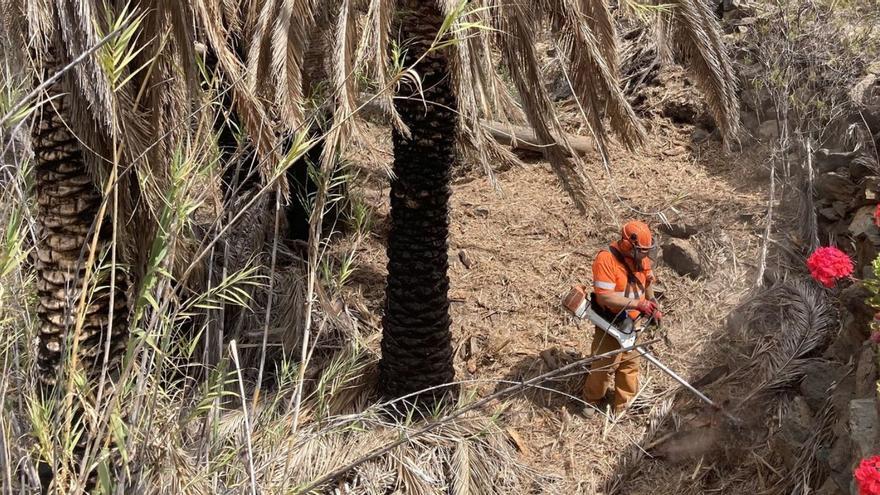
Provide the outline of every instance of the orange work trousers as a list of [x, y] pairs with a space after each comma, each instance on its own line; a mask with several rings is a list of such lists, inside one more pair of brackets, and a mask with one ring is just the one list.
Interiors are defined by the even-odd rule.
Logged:
[[[638, 389], [638, 379], [640, 358], [638, 352], [634, 350], [591, 362], [591, 369], [585, 380], [583, 394], [586, 401], [596, 406], [605, 395], [610, 385], [612, 373], [615, 392], [613, 407], [615, 412], [621, 412], [634, 397]], [[599, 355], [619, 349], [621, 345], [612, 337], [596, 326], [591, 347], [591, 356]]]

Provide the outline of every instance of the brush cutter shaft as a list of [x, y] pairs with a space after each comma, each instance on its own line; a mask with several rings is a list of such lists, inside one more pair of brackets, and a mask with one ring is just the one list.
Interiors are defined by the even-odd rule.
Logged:
[[643, 357], [649, 361], [662, 371], [679, 383], [701, 400], [719, 411], [726, 417], [736, 423], [741, 423], [740, 419], [734, 416], [718, 405], [708, 397], [660, 361], [642, 346], [639, 346], [635, 348], [641, 353]]
[[625, 332], [604, 319], [587, 304], [583, 309], [579, 316], [586, 319], [613, 337], [623, 348], [635, 346], [637, 334], [631, 326], [629, 332]]
[[685, 387], [700, 399], [713, 407], [721, 409], [714, 402], [668, 367], [661, 362], [659, 360], [643, 347], [640, 346], [636, 348], [641, 352], [643, 357], [659, 368], [662, 371]]

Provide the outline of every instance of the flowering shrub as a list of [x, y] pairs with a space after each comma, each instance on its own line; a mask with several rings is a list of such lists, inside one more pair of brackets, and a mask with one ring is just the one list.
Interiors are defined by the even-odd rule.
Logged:
[[818, 249], [807, 259], [807, 263], [811, 276], [817, 281], [827, 288], [833, 287], [839, 279], [849, 277], [853, 271], [853, 263], [850, 257], [838, 248], [834, 247], [823, 247]]
[[859, 490], [859, 495], [880, 495], [880, 456], [875, 456], [867, 459], [863, 459], [858, 467], [854, 470], [854, 476], [858, 484]]

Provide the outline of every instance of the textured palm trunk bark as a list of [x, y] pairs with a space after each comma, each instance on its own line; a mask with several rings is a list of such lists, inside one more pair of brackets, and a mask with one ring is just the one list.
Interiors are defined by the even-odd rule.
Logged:
[[[35, 182], [37, 239], [35, 257], [38, 296], [39, 342], [37, 357], [39, 380], [47, 394], [53, 392], [76, 393], [70, 390], [60, 390], [65, 386], [63, 368], [75, 337], [77, 343], [76, 361], [85, 374], [88, 388], [96, 386], [105, 362], [105, 352], [109, 351], [107, 363], [109, 379], [113, 379], [128, 340], [129, 292], [129, 278], [126, 272], [116, 269], [114, 292], [110, 292], [110, 270], [101, 270], [93, 273], [86, 289], [87, 296], [81, 331], [74, 337], [80, 300], [86, 275], [86, 265], [103, 196], [95, 185], [84, 158], [80, 141], [70, 130], [72, 111], [70, 92], [63, 76], [46, 90], [49, 101], [40, 108], [32, 134], [35, 168]], [[107, 218], [98, 234], [96, 264], [102, 262], [101, 254], [111, 242], [112, 224]], [[79, 463], [92, 436], [88, 431], [95, 425], [88, 425], [74, 447], [74, 455]], [[44, 493], [48, 489], [54, 475], [47, 466], [42, 466], [41, 478]], [[45, 60], [48, 74], [60, 67], [51, 54]], [[96, 481], [96, 473], [90, 472], [86, 480], [86, 492], [90, 492]], [[75, 422], [83, 412], [79, 401], [73, 401]], [[69, 474], [76, 477], [79, 466], [70, 466]], [[111, 297], [114, 298], [112, 322], [110, 312]]]
[[[93, 230], [102, 199], [87, 170], [79, 142], [68, 128], [70, 120], [64, 116], [70, 112], [69, 97], [57, 82], [47, 92], [52, 102], [43, 106], [32, 136], [35, 161], [35, 190], [38, 209], [36, 221], [38, 230], [36, 253], [37, 286], [39, 298], [40, 342], [38, 352], [38, 365], [41, 381], [49, 387], [56, 384], [66, 345], [70, 344], [69, 333], [75, 328], [77, 308], [82, 288]], [[100, 372], [103, 362], [105, 341], [112, 327], [110, 357], [114, 362], [126, 345], [128, 305], [127, 295], [128, 279], [124, 272], [117, 270], [113, 322], [109, 321], [110, 294], [109, 271], [95, 275], [91, 286], [100, 288], [89, 291], [82, 330], [78, 338], [78, 359], [90, 375]], [[104, 250], [110, 241], [110, 222], [106, 220], [99, 234], [98, 250]]]
[[405, 63], [407, 67], [419, 60], [415, 68], [421, 78], [423, 95], [411, 84], [402, 84], [394, 104], [411, 133], [410, 139], [395, 131], [393, 135], [394, 159], [390, 196], [391, 208], [391, 227], [387, 246], [388, 270], [380, 368], [380, 389], [386, 397], [400, 397], [435, 387], [441, 387], [418, 396], [420, 402], [429, 404], [452, 389], [441, 386], [454, 380], [453, 356], [451, 344], [447, 268], [448, 204], [450, 196], [450, 174], [455, 155], [454, 147], [458, 121], [455, 111], [457, 104], [450, 79], [448, 58], [444, 50], [427, 53], [445, 18], [432, 1], [401, 0], [399, 4], [400, 39], [408, 42]]

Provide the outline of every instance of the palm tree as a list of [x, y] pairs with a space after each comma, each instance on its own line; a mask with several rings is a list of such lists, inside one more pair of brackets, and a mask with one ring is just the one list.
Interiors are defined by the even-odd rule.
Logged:
[[[410, 133], [406, 135], [396, 128], [393, 133], [394, 160], [390, 194], [391, 206], [391, 227], [387, 243], [388, 267], [380, 371], [380, 385], [383, 393], [391, 397], [398, 397], [450, 383], [454, 376], [450, 328], [447, 267], [448, 203], [451, 194], [450, 181], [458, 129], [457, 102], [450, 73], [450, 61], [446, 50], [434, 50], [434, 42], [446, 18], [435, 3], [416, 0], [401, 0], [398, 5], [401, 39], [410, 40], [403, 61], [404, 66], [412, 68], [419, 73], [421, 89], [412, 79], [400, 85], [394, 107]], [[424, 394], [424, 398], [442, 395], [446, 390], [436, 389]]]
[[[6, 2], [13, 11], [0, 37], [7, 53], [27, 45], [33, 65], [33, 84], [40, 92], [31, 134], [34, 157], [37, 238], [34, 253], [38, 296], [39, 343], [36, 359], [44, 398], [64, 398], [55, 412], [66, 427], [67, 438], [76, 437], [73, 459], [77, 464], [95, 439], [94, 414], [83, 414], [100, 399], [109, 395], [128, 341], [132, 301], [146, 269], [147, 257], [158, 226], [157, 212], [162, 209], [171, 158], [200, 118], [194, 110], [197, 60], [193, 48], [194, 34], [190, 26], [200, 5], [161, 1], [142, 11], [133, 11], [125, 1], [101, 3], [83, 0], [75, 2]], [[254, 101], [237, 91], [239, 110], [248, 116], [242, 126], [253, 134], [260, 152], [270, 147], [264, 135], [253, 123], [261, 119], [260, 110], [248, 105]], [[80, 467], [68, 468], [71, 478], [79, 478]], [[74, 423], [86, 429], [81, 435], [70, 431]], [[94, 483], [94, 474], [86, 470], [87, 487]], [[211, 15], [207, 5], [201, 5], [204, 19]], [[73, 480], [60, 480], [59, 488]]]
[[[50, 386], [55, 385], [64, 349], [71, 343], [67, 342], [69, 329], [76, 328], [81, 332], [76, 338], [86, 366], [91, 372], [101, 369], [102, 361], [101, 344], [106, 342], [111, 333], [110, 356], [117, 357], [126, 340], [128, 303], [127, 292], [129, 283], [124, 271], [116, 272], [115, 291], [102, 290], [97, 294], [87, 297], [81, 322], [77, 321], [77, 307], [82, 295], [82, 287], [86, 286], [87, 268], [84, 258], [89, 258], [93, 251], [87, 248], [91, 243], [103, 196], [91, 179], [80, 143], [65, 123], [71, 120], [71, 95], [61, 87], [66, 78], [62, 78], [45, 89], [52, 103], [43, 108], [33, 129], [32, 138], [35, 162], [35, 194], [39, 211], [36, 217], [38, 235], [35, 253], [39, 295], [40, 343], [37, 356], [40, 382]], [[103, 252], [108, 246], [110, 235], [110, 223], [105, 221], [98, 230], [95, 246], [95, 253]], [[113, 320], [109, 321], [111, 297], [114, 305]], [[46, 66], [57, 67], [47, 56]], [[107, 280], [92, 280], [102, 285]]]
[[[580, 209], [586, 208], [586, 182], [578, 162], [565, 157], [566, 143], [554, 137], [564, 135], [541, 79], [534, 38], [545, 20], [549, 23], [566, 65], [574, 94], [601, 153], [606, 154], [606, 120], [625, 144], [633, 149], [643, 141], [644, 132], [618, 86], [616, 35], [607, 5], [603, 0], [513, 2], [486, 0], [463, 3], [397, 0], [397, 28], [404, 55], [401, 65], [419, 75], [400, 80], [392, 113], [394, 120], [394, 173], [391, 190], [391, 229], [388, 241], [388, 269], [379, 384], [384, 395], [392, 397], [415, 395], [428, 404], [444, 393], [454, 376], [448, 298], [447, 255], [449, 180], [460, 123], [466, 130], [464, 136], [484, 161], [503, 155], [484, 134], [478, 120], [496, 114], [515, 115], [521, 109], [536, 135], [561, 183]], [[662, 30], [673, 52], [692, 69], [726, 138], [735, 136], [738, 119], [734, 77], [710, 9], [703, 0], [678, 0], [659, 9]], [[512, 109], [497, 75], [493, 44], [501, 55], [501, 63], [509, 72], [521, 100], [521, 107]], [[375, 0], [369, 10], [381, 55], [387, 10], [392, 2]], [[471, 25], [482, 24], [485, 29], [458, 31], [464, 16]]]

